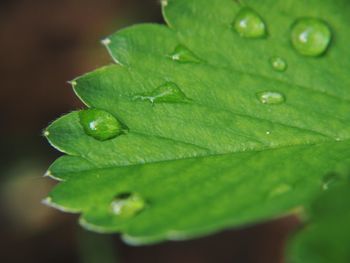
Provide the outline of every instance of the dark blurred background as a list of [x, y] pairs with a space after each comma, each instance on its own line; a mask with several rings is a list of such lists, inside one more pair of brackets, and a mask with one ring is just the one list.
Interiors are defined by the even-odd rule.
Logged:
[[63, 214], [45, 206], [40, 203], [56, 182], [42, 177], [50, 163], [60, 155], [41, 136], [41, 130], [60, 115], [82, 106], [81, 102], [76, 98], [67, 82], [77, 76], [111, 62], [99, 40], [122, 27], [139, 22], [162, 22], [159, 0], [0, 0], [0, 78], [1, 82], [0, 111], [0, 263], [43, 262], [53, 263], [58, 262], [104, 263], [117, 262], [183, 262], [188, 263], [207, 262], [282, 263], [283, 247], [287, 234], [297, 227], [297, 219], [287, 218], [245, 229], [225, 232], [197, 240], [182, 242], [167, 242], [159, 245], [143, 247], [130, 247], [121, 242], [118, 235], [99, 235], [86, 232], [78, 226], [75, 215]]

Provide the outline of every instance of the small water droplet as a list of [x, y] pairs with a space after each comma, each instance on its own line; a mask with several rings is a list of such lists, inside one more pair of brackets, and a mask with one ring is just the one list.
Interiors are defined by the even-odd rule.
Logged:
[[182, 45], [178, 45], [175, 49], [169, 56], [172, 60], [179, 62], [186, 63], [199, 63], [201, 60], [190, 50], [186, 47]]
[[270, 135], [272, 133], [270, 131], [266, 131], [266, 135]]
[[140, 212], [145, 208], [146, 204], [145, 200], [138, 194], [136, 193], [122, 193], [115, 197], [116, 198], [112, 201], [111, 206], [113, 213], [123, 218], [129, 218], [134, 216]]
[[50, 132], [47, 130], [46, 129], [43, 133], [44, 136], [47, 137], [50, 135]]
[[315, 18], [302, 18], [295, 23], [292, 28], [291, 37], [292, 43], [295, 49], [301, 54], [307, 56], [318, 56], [323, 54], [327, 49], [330, 43], [332, 36], [331, 30], [327, 24], [323, 21], [319, 19]]
[[289, 185], [284, 183], [279, 185], [273, 189], [272, 190], [269, 194], [268, 197], [270, 198], [274, 197], [279, 196], [288, 192], [292, 190], [293, 188]]
[[140, 94], [135, 95], [133, 98], [135, 100], [148, 101], [152, 103], [163, 103], [161, 102], [168, 103], [182, 103], [191, 101], [175, 83], [171, 82], [167, 82], [165, 83], [154, 90], [148, 93]]
[[270, 105], [276, 104], [280, 104], [284, 102], [285, 102], [285, 97], [282, 93], [271, 91], [263, 91], [265, 92], [260, 92], [256, 94], [257, 97], [260, 102], [264, 104], [272, 104]]
[[80, 122], [86, 134], [98, 140], [103, 141], [114, 138], [123, 133], [125, 129], [121, 123], [110, 113], [103, 110], [97, 109], [88, 109], [79, 112], [79, 116]]
[[246, 7], [243, 7], [238, 13], [233, 23], [233, 27], [238, 34], [243, 37], [250, 38], [259, 38], [263, 37], [267, 35], [267, 31], [266, 24], [258, 13], [250, 8]]
[[330, 173], [326, 175], [325, 175], [322, 180], [322, 188], [323, 190], [327, 190], [335, 184], [340, 180], [342, 179], [339, 174], [335, 173]]
[[286, 71], [287, 67], [287, 62], [283, 59], [280, 57], [274, 57], [270, 59], [270, 62], [274, 70], [281, 72], [282, 72]]

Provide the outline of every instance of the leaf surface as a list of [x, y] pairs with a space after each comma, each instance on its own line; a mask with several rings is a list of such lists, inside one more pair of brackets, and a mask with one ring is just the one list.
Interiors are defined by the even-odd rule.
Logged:
[[[156, 242], [166, 239], [181, 239], [204, 235], [224, 229], [254, 223], [283, 215], [310, 203], [322, 188], [324, 176], [333, 171], [340, 165], [349, 165], [350, 143], [350, 80], [347, 76], [350, 66], [348, 45], [350, 22], [347, 17], [350, 5], [346, 0], [307, 1], [257, 0], [245, 1], [245, 5], [252, 8], [261, 15], [267, 25], [268, 37], [259, 39], [242, 38], [230, 26], [243, 4], [229, 0], [163, 0], [163, 14], [168, 25], [148, 24], [138, 25], [119, 31], [103, 41], [116, 64], [110, 65], [73, 80], [74, 91], [88, 107], [106, 110], [128, 127], [128, 132], [113, 139], [101, 142], [87, 135], [79, 122], [79, 112], [73, 112], [57, 120], [47, 128], [46, 133], [51, 144], [66, 154], [55, 162], [48, 171], [51, 176], [62, 181], [49, 195], [48, 203], [64, 210], [82, 213], [80, 223], [90, 229], [102, 232], [121, 232], [127, 241], [134, 244]], [[317, 16], [328, 22], [333, 34], [331, 46], [324, 56], [311, 58], [302, 56], [293, 49], [290, 42], [290, 29], [297, 18]], [[145, 199], [147, 206], [134, 217], [126, 219], [114, 214], [110, 203], [121, 193], [137, 193]], [[187, 98], [182, 101], [161, 101], [153, 103], [145, 98], [166, 83], [175, 84]], [[262, 104], [256, 95], [268, 91], [278, 92], [285, 97], [285, 102], [278, 105]], [[278, 55], [288, 62], [288, 70], [282, 73], [274, 70], [269, 61]], [[176, 61], [171, 56], [181, 46], [187, 55], [187, 61]]]

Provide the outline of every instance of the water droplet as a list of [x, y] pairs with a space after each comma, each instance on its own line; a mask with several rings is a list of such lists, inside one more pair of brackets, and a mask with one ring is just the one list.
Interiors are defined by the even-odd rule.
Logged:
[[285, 102], [285, 97], [282, 93], [271, 91], [264, 91], [266, 92], [261, 92], [256, 94], [257, 97], [260, 102], [264, 104], [272, 104], [270, 105], [276, 104], [280, 104], [284, 102]]
[[125, 131], [122, 124], [111, 114], [103, 110], [97, 109], [88, 109], [79, 112], [79, 116], [80, 122], [83, 127], [84, 131], [90, 136], [98, 140], [103, 141], [114, 138], [121, 134]]
[[288, 192], [292, 190], [293, 189], [290, 185], [286, 184], [283, 184], [285, 183], [279, 185], [273, 189], [272, 190], [269, 194], [268, 197], [270, 198], [274, 197], [279, 196]]
[[112, 201], [111, 206], [113, 213], [123, 218], [129, 218], [134, 216], [140, 212], [145, 208], [146, 204], [145, 200], [138, 194], [136, 193], [122, 193], [115, 197], [116, 198]]
[[292, 43], [295, 49], [301, 54], [307, 56], [318, 56], [323, 54], [327, 49], [330, 43], [332, 35], [331, 31], [328, 25], [323, 21], [319, 19], [313, 18], [302, 18], [295, 23], [292, 28], [291, 37]]
[[233, 26], [235, 30], [240, 36], [248, 38], [259, 38], [263, 37], [267, 35], [267, 30], [265, 22], [263, 20], [259, 14], [250, 8], [246, 7], [243, 7], [238, 13], [233, 23]]
[[335, 184], [340, 180], [342, 179], [339, 174], [335, 173], [329, 173], [323, 177], [322, 184], [322, 188], [323, 190], [327, 190]]
[[165, 83], [154, 90], [148, 93], [140, 94], [136, 95], [133, 99], [136, 100], [149, 101], [153, 104], [154, 103], [160, 103], [164, 102], [169, 103], [180, 103], [189, 102], [190, 100], [176, 84], [172, 82], [167, 82]]
[[282, 72], [286, 71], [287, 67], [287, 62], [283, 59], [280, 57], [274, 57], [272, 58], [271, 58], [270, 62], [274, 70], [281, 72]]
[[270, 131], [266, 131], [266, 135], [270, 135], [272, 133]]
[[179, 62], [186, 63], [199, 63], [201, 60], [190, 50], [186, 47], [182, 45], [178, 45], [175, 49], [169, 56], [172, 60]]

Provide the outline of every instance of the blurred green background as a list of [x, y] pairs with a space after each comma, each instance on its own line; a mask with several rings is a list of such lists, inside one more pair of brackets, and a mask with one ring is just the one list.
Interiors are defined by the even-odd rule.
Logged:
[[48, 165], [60, 155], [41, 137], [41, 131], [53, 120], [65, 113], [84, 106], [75, 96], [67, 81], [79, 75], [111, 62], [100, 40], [121, 27], [140, 22], [162, 22], [159, 0], [1, 0], [0, 5], [0, 73], [1, 80], [0, 113], [1, 134], [0, 141], [0, 263], [43, 262], [53, 263], [58, 262], [104, 263], [115, 262], [191, 262], [217, 262], [272, 263], [283, 262], [283, 245], [287, 235], [299, 224], [295, 218], [288, 218], [239, 230], [229, 231], [200, 239], [183, 242], [172, 242], [146, 247], [129, 247], [121, 242], [118, 235], [98, 235], [81, 230], [76, 221], [78, 216], [60, 213], [39, 203], [56, 183], [51, 180], [43, 177]]

